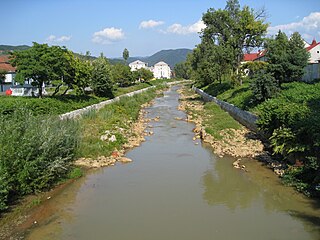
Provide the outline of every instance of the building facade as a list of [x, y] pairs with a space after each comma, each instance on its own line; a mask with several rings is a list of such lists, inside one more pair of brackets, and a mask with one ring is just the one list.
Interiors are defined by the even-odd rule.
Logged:
[[157, 79], [161, 79], [165, 78], [166, 79], [170, 79], [171, 77], [171, 71], [170, 66], [166, 63], [162, 61], [154, 65], [153, 72], [155, 78]]
[[138, 60], [136, 61], [135, 61], [129, 64], [129, 66], [131, 70], [131, 71], [135, 71], [139, 69], [143, 68], [147, 69], [148, 68], [148, 64], [139, 60]]

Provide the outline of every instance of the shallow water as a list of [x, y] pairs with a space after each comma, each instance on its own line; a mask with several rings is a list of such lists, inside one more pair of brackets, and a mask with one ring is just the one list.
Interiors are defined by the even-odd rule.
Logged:
[[47, 210], [52, 212], [51, 217], [37, 223], [28, 233], [26, 239], [77, 240], [93, 239], [130, 240], [209, 239], [280, 239], [301, 240], [320, 239], [320, 206], [289, 188], [283, 186], [272, 172], [253, 160], [243, 160], [249, 172], [240, 171], [232, 167], [233, 158], [229, 157], [220, 158], [198, 140], [192, 141], [194, 124], [176, 120], [175, 117], [186, 118], [185, 113], [177, 110], [178, 98], [177, 87], [173, 87], [165, 96], [155, 100], [155, 104], [147, 109], [149, 118], [161, 117], [159, 122], [151, 122], [153, 134], [139, 147], [127, 152], [127, 157], [133, 159], [133, 163], [110, 167], [95, 171], [66, 188], [63, 193], [47, 201]]

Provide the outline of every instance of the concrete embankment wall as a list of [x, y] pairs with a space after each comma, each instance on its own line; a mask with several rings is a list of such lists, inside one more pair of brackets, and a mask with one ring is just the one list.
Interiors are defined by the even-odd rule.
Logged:
[[[62, 114], [59, 116], [61, 120], [67, 119], [71, 119], [79, 117], [93, 110], [97, 110], [96, 111], [104, 107], [105, 106], [118, 101], [123, 97], [131, 97], [137, 94], [139, 94], [153, 88], [155, 88], [155, 86], [151, 86], [151, 87], [146, 88], [132, 92], [119, 96], [113, 99], [108, 100], [92, 105], [88, 106], [84, 108], [75, 110], [64, 114]], [[166, 83], [166, 85], [170, 86], [176, 84], [180, 84], [189, 83], [192, 81], [186, 80], [182, 81], [178, 81]]]
[[204, 92], [204, 91], [193, 86], [192, 89], [197, 93], [202, 96], [202, 98], [206, 101], [210, 101], [214, 102], [219, 105], [222, 109], [226, 111], [235, 119], [243, 125], [255, 132], [258, 132], [258, 128], [256, 124], [257, 119], [259, 118], [257, 116], [247, 111], [242, 110], [232, 104], [222, 101]]

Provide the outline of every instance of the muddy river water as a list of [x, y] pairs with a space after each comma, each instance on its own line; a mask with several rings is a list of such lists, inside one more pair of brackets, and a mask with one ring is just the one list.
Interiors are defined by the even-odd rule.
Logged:
[[53, 213], [44, 220], [38, 222], [28, 232], [26, 239], [35, 240], [165, 240], [238, 239], [261, 239], [320, 240], [320, 205], [304, 197], [288, 187], [283, 186], [273, 173], [254, 160], [243, 160], [249, 172], [234, 169], [231, 164], [236, 159], [229, 157], [220, 158], [198, 140], [193, 141], [193, 123], [176, 120], [176, 118], [186, 118], [185, 113], [177, 110], [179, 95], [176, 91], [178, 87], [173, 87], [161, 97], [156, 99], [154, 105], [146, 109], [148, 118], [161, 117], [159, 122], [151, 122], [153, 134], [139, 147], [129, 151], [126, 155], [134, 161], [128, 164], [120, 164], [91, 172], [85, 177], [66, 187], [61, 194], [47, 201], [46, 206]]

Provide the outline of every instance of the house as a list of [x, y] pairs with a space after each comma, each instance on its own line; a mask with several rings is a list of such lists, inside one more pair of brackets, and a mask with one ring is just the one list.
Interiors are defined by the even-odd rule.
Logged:
[[306, 71], [302, 79], [304, 81], [311, 81], [315, 79], [320, 79], [320, 42], [317, 43], [315, 39], [314, 39], [310, 45], [306, 47], [306, 49], [310, 54], [309, 63], [305, 70], [307, 70]]
[[[320, 79], [320, 42], [317, 43], [315, 39], [314, 39], [311, 44], [310, 44], [305, 41], [304, 40], [305, 48], [310, 54], [310, 57], [308, 61], [309, 63], [307, 67], [305, 69], [305, 73], [303, 77], [302, 78], [303, 81], [311, 81], [315, 79]], [[242, 63], [250, 61], [263, 61], [267, 62], [266, 54], [266, 50], [262, 51], [260, 51], [257, 53], [244, 54], [243, 62]]]
[[169, 79], [171, 78], [171, 70], [168, 64], [162, 61], [161, 61], [154, 65], [153, 72], [155, 78], [158, 79], [164, 78]]
[[143, 68], [147, 69], [148, 68], [148, 64], [139, 60], [137, 60], [129, 64], [129, 66], [131, 70], [131, 71], [135, 71], [139, 69]]
[[4, 80], [0, 81], [0, 92], [4, 92], [14, 85], [15, 85], [15, 81], [14, 81], [16, 73], [16, 68], [12, 66], [9, 62], [9, 55], [4, 55], [0, 56], [0, 72], [1, 70], [6, 72]]

